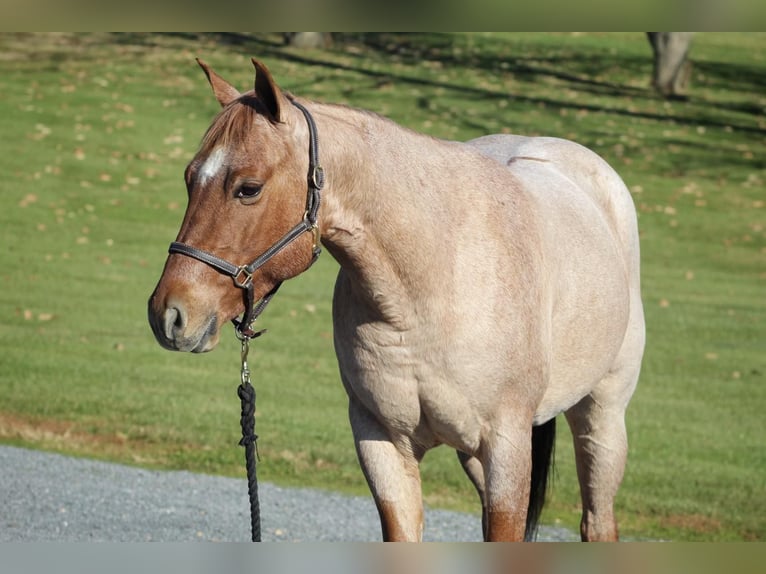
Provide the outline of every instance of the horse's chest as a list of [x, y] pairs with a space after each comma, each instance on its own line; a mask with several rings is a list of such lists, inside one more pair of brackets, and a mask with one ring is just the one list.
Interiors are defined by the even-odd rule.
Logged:
[[370, 411], [380, 419], [403, 430], [413, 430], [420, 424], [419, 381], [423, 374], [424, 366], [415, 360], [416, 352], [413, 348], [404, 344], [402, 335], [392, 333], [383, 335], [377, 332], [374, 336], [365, 336], [357, 331], [354, 338], [347, 341], [345, 348], [338, 353], [339, 362], [347, 392], [351, 393]]
[[474, 402], [475, 394], [464, 384], [459, 374], [451, 369], [449, 355], [442, 346], [428, 344], [427, 336], [408, 344], [409, 335], [389, 333], [383, 336], [379, 333], [362, 338], [358, 329], [356, 337], [339, 357], [346, 390], [392, 432], [412, 437], [423, 446], [429, 447], [444, 443], [467, 452], [474, 452], [479, 445], [484, 418]]

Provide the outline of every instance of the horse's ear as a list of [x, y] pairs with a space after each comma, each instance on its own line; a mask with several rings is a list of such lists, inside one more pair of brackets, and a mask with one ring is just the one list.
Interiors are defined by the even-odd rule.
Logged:
[[217, 74], [204, 62], [198, 58], [196, 60], [205, 73], [216, 97], [221, 106], [225, 106], [234, 100], [240, 97], [240, 92]]
[[256, 71], [255, 78], [255, 94], [261, 101], [265, 105], [273, 120], [279, 122], [283, 121], [282, 113], [285, 108], [287, 101], [284, 95], [273, 79], [267, 67], [259, 61], [253, 58], [252, 61]]

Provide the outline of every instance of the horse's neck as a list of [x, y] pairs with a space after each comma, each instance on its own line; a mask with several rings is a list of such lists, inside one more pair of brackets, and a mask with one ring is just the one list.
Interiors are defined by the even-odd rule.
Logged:
[[[328, 186], [323, 202], [320, 221], [323, 243], [359, 286], [380, 306], [379, 311], [396, 315], [410, 312], [407, 305], [418, 305], [411, 299], [413, 292], [428, 297], [428, 288], [423, 277], [433, 265], [434, 246], [450, 241], [448, 230], [438, 216], [444, 207], [437, 181], [441, 156], [449, 149], [449, 145], [409, 131], [379, 117], [361, 111], [331, 106], [317, 108], [316, 119], [319, 131], [321, 159], [328, 177]], [[438, 280], [431, 271], [430, 279], [435, 286]]]

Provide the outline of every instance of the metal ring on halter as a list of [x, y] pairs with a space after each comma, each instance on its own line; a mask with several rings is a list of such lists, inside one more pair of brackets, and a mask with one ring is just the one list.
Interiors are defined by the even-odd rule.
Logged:
[[324, 170], [321, 165], [315, 165], [312, 172], [310, 181], [318, 191], [323, 188], [325, 180]]

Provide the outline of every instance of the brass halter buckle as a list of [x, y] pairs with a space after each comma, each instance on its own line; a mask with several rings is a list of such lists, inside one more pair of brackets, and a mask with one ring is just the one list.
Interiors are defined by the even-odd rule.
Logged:
[[[247, 270], [246, 266], [243, 265], [238, 268], [236, 273], [233, 277], [234, 284], [239, 288], [246, 289], [252, 281], [253, 274]], [[244, 276], [243, 281], [239, 278]]]

